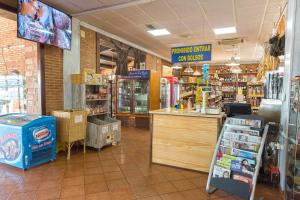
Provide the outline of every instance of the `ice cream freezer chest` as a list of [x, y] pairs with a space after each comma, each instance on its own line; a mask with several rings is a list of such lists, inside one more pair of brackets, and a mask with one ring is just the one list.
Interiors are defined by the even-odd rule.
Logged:
[[24, 114], [9, 114], [0, 116], [0, 163], [6, 164], [23, 169], [27, 169], [56, 159], [56, 118], [51, 116], [30, 115]]

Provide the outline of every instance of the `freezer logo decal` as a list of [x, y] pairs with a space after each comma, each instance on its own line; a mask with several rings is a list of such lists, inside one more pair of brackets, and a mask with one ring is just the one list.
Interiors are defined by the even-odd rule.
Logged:
[[12, 133], [8, 133], [10, 134], [6, 134], [0, 137], [0, 161], [12, 162], [16, 161], [19, 157], [21, 153], [21, 145], [18, 139], [16, 134]]
[[51, 131], [46, 127], [40, 127], [33, 130], [33, 136], [35, 140], [39, 143], [40, 143], [50, 138], [51, 136]]

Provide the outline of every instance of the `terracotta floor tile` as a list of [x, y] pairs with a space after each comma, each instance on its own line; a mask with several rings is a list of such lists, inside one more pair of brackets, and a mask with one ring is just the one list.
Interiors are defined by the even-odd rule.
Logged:
[[180, 173], [178, 172], [172, 172], [170, 173], [164, 173], [164, 176], [168, 181], [181, 180], [186, 178]]
[[111, 199], [114, 200], [132, 200], [136, 199], [132, 192], [128, 189], [124, 188], [123, 189], [119, 189], [117, 190], [111, 191]]
[[188, 190], [180, 192], [183, 197], [187, 200], [205, 200], [209, 199], [207, 197], [207, 195], [203, 194], [203, 192], [198, 189], [191, 189], [193, 190]]
[[147, 177], [146, 178], [148, 183], [151, 184], [155, 184], [160, 183], [167, 182], [167, 179], [161, 174], [153, 174], [155, 175], [150, 175]]
[[59, 199], [61, 200], [85, 200], [85, 196], [84, 195], [80, 195], [78, 196], [74, 196], [62, 198]]
[[113, 166], [115, 165], [111, 166], [102, 166], [103, 171], [104, 173], [113, 172], [120, 172], [121, 170], [119, 166]]
[[130, 188], [132, 189], [134, 196], [135, 194], [135, 197], [139, 199], [142, 198], [150, 197], [158, 195], [158, 193], [156, 191], [154, 186], [152, 185], [143, 185], [141, 186], [135, 186]]
[[12, 193], [2, 192], [0, 196], [0, 200], [8, 200], [8, 199], [11, 194]]
[[102, 192], [98, 193], [86, 195], [85, 200], [110, 200], [112, 199], [111, 196], [110, 192]]
[[98, 193], [103, 192], [107, 192], [108, 190], [108, 188], [105, 182], [97, 182], [99, 183], [87, 184], [85, 186], [85, 195]]
[[[122, 142], [116, 146], [109, 146], [104, 148], [99, 152], [92, 149], [88, 149], [86, 155], [83, 154], [81, 146], [73, 148], [70, 161], [66, 159], [66, 152], [58, 153], [56, 161], [39, 166], [25, 171], [6, 165], [0, 164], [0, 200], [15, 199], [33, 199], [56, 198], [70, 199], [74, 200], [78, 199], [123, 200], [131, 199], [138, 200], [153, 200], [170, 199], [174, 200], [183, 198], [187, 200], [241, 200], [222, 191], [209, 195], [205, 192], [205, 188], [207, 180], [207, 173], [202, 173], [165, 166], [150, 163], [150, 149], [149, 130], [129, 128], [122, 128]], [[256, 190], [256, 197], [263, 196], [265, 200], [271, 200], [278, 199], [280, 195], [278, 188], [273, 188], [262, 184], [258, 184]]]
[[145, 177], [141, 176], [135, 177], [137, 176], [130, 177], [132, 176], [126, 176], [126, 178], [127, 182], [131, 185], [138, 185], [142, 186], [143, 185], [147, 185], [148, 183], [147, 179]]
[[32, 182], [28, 183], [28, 182], [21, 184], [20, 184], [15, 188], [17, 192], [27, 192], [34, 191], [38, 190], [38, 189], [41, 184], [41, 182], [39, 181], [35, 182]]
[[89, 175], [100, 174], [101, 171], [99, 170], [102, 169], [98, 167], [95, 167], [91, 168], [85, 168], [84, 171], [84, 175]]
[[176, 187], [178, 191], [182, 191], [187, 190], [194, 189], [197, 187], [194, 184], [189, 181], [185, 179], [183, 180], [171, 181], [172, 184]]
[[151, 196], [153, 197], [140, 198], [137, 200], [162, 200], [160, 196]]
[[123, 179], [124, 178], [124, 174], [123, 176], [122, 172], [108, 172], [104, 174], [105, 180], [108, 181], [119, 179]]
[[84, 182], [85, 184], [89, 184], [94, 183], [101, 182], [105, 181], [104, 175], [102, 174], [98, 174], [96, 175], [90, 175], [84, 176]]
[[118, 162], [117, 164], [116, 160], [112, 159], [108, 160], [105, 160], [101, 162], [101, 164], [103, 167], [108, 166], [118, 166]]
[[61, 194], [61, 198], [62, 198], [72, 197], [81, 196], [85, 195], [84, 190], [84, 186], [82, 185], [78, 185], [80, 186], [72, 186], [62, 187]]
[[201, 188], [206, 187], [207, 182], [207, 178], [201, 177], [197, 177], [193, 178], [188, 178], [187, 180], [194, 184], [197, 188]]
[[107, 184], [110, 191], [114, 191], [118, 190], [129, 189], [129, 185], [125, 179], [119, 179], [117, 180], [107, 181]]
[[177, 192], [177, 190], [175, 186], [174, 186], [169, 182], [164, 182], [162, 183], [158, 183], [153, 185], [158, 194], [165, 194], [170, 193]]
[[172, 193], [161, 195], [162, 200], [185, 200], [185, 198], [181, 193], [177, 192], [178, 193]]
[[36, 200], [37, 198], [37, 196], [35, 192], [23, 192], [19, 193], [13, 193], [9, 196], [8, 200]]
[[62, 185], [63, 187], [72, 186], [80, 185], [84, 185], [84, 176], [77, 176], [79, 177], [64, 178], [62, 181]]
[[53, 189], [40, 190], [36, 192], [37, 198], [37, 200], [47, 200], [58, 199], [60, 198], [60, 194], [61, 190], [59, 188], [59, 190], [55, 188]]
[[39, 186], [38, 189], [38, 190], [42, 190], [53, 189], [53, 188], [59, 190], [60, 190], [62, 185], [60, 181], [42, 181]]

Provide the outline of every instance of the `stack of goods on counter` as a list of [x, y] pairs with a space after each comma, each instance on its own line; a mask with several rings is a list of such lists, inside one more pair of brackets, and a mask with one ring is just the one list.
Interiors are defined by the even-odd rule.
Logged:
[[261, 120], [247, 119], [234, 118], [230, 118], [225, 125], [217, 154], [217, 158], [214, 166], [213, 175], [214, 178], [229, 178], [235, 180], [244, 182], [248, 184], [251, 189], [252, 187], [252, 182], [258, 157], [258, 153], [261, 143], [262, 138], [261, 135], [261, 130], [262, 124]]

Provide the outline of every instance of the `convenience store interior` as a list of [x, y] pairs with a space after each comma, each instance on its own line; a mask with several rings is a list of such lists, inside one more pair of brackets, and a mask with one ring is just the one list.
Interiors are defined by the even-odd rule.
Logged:
[[300, 200], [300, 159], [298, 147], [300, 136], [298, 126], [300, 75], [298, 54], [300, 49], [299, 42], [300, 1], [295, 0], [90, 0], [0, 0], [0, 200], [28, 199], [139, 200], [263, 199], [270, 200], [277, 199]]

